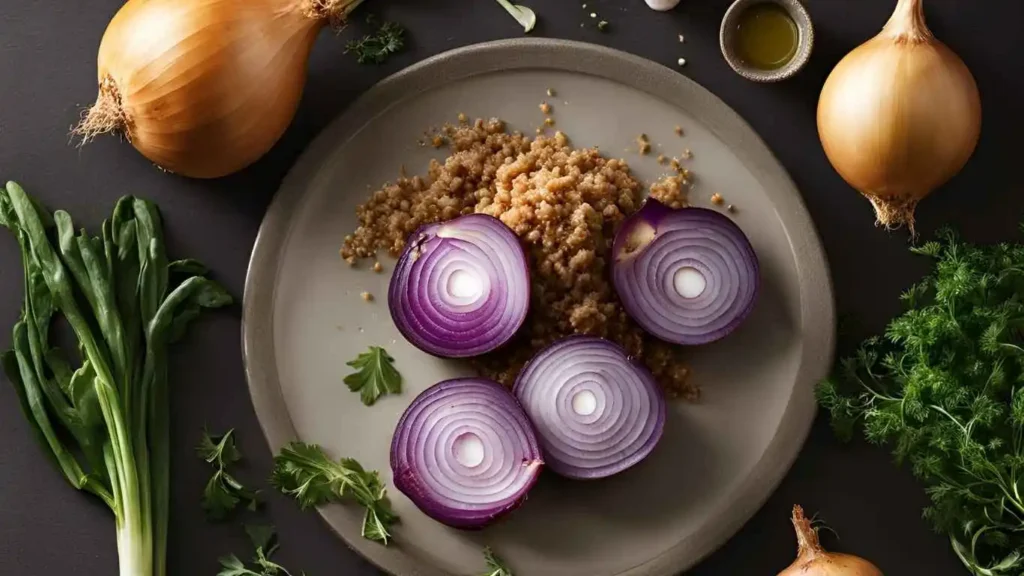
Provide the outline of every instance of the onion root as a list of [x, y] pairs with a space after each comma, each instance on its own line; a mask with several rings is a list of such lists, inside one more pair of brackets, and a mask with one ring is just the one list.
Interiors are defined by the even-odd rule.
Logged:
[[906, 225], [912, 238], [916, 236], [914, 211], [921, 199], [907, 196], [891, 197], [886, 197], [864, 194], [871, 203], [876, 215], [876, 224], [881, 226], [888, 230], [893, 230]]
[[116, 132], [123, 134], [128, 141], [132, 140], [130, 119], [124, 109], [120, 93], [117, 84], [111, 76], [107, 75], [100, 81], [98, 96], [93, 106], [83, 112], [81, 121], [72, 130], [72, 135], [80, 138], [80, 145], [86, 144], [99, 135]]
[[309, 17], [318, 20], [325, 20], [334, 28], [340, 28], [344, 26], [348, 16], [364, 0], [304, 0], [304, 13]]

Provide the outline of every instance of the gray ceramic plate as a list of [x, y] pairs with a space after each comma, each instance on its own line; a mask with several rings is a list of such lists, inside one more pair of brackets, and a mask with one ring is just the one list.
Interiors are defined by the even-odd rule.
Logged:
[[[465, 372], [461, 366], [427, 356], [405, 342], [391, 323], [385, 299], [391, 260], [384, 275], [350, 268], [337, 256], [341, 240], [354, 226], [354, 208], [371, 188], [396, 177], [401, 165], [418, 174], [442, 152], [416, 145], [425, 128], [453, 120], [460, 111], [471, 117], [502, 117], [514, 128], [532, 131], [542, 119], [537, 105], [546, 99], [554, 105], [557, 125], [579, 145], [593, 146], [628, 159], [638, 175], [650, 182], [665, 170], [652, 158], [625, 151], [641, 131], [648, 134], [657, 151], [674, 156], [689, 147], [698, 183], [692, 199], [702, 205], [716, 191], [739, 208], [734, 217], [749, 236], [761, 260], [763, 290], [754, 313], [739, 330], [720, 343], [687, 351], [695, 378], [705, 392], [700, 404], [673, 404], [662, 443], [647, 461], [614, 478], [589, 483], [571, 482], [546, 474], [523, 507], [494, 527], [475, 533], [456, 532], [432, 521], [392, 488], [392, 500], [402, 520], [388, 549], [360, 538], [358, 509], [337, 504], [320, 510], [327, 522], [353, 548], [386, 571], [403, 576], [482, 573], [482, 547], [489, 544], [523, 576], [650, 576], [675, 574], [690, 567], [733, 535], [777, 486], [798, 453], [815, 414], [812, 387], [830, 366], [834, 333], [832, 293], [823, 252], [807, 212], [794, 185], [758, 136], [719, 99], [678, 73], [646, 60], [597, 46], [553, 40], [515, 40], [473, 46], [442, 54], [402, 71], [371, 89], [320, 135], [290, 173], [265, 217], [253, 253], [245, 291], [243, 336], [248, 378], [256, 411], [273, 450], [294, 439], [322, 444], [334, 456], [352, 456], [390, 481], [388, 454], [394, 424], [413, 397], [432, 383]], [[404, 393], [365, 408], [344, 385], [345, 363], [372, 344], [386, 346], [406, 379]], [[363, 290], [378, 296], [375, 303], [362, 301]], [[685, 138], [673, 133], [676, 124], [685, 127]]]

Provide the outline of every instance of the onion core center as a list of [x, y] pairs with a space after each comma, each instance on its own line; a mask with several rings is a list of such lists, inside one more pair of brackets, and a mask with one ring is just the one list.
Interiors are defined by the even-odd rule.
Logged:
[[690, 299], [699, 297], [705, 290], [707, 282], [703, 274], [695, 268], [691, 267], [682, 267], [673, 275], [673, 282], [675, 290], [682, 298]]
[[576, 393], [572, 398], [572, 409], [577, 415], [584, 416], [590, 416], [597, 410], [597, 397], [591, 390], [583, 390]]
[[455, 439], [453, 444], [455, 459], [462, 465], [468, 468], [473, 468], [478, 466], [484, 461], [485, 455], [483, 442], [480, 437], [473, 433], [464, 433]]
[[474, 301], [479, 298], [483, 291], [483, 283], [480, 277], [472, 272], [460, 269], [453, 272], [448, 281], [447, 285], [447, 289], [450, 295], [456, 298]]

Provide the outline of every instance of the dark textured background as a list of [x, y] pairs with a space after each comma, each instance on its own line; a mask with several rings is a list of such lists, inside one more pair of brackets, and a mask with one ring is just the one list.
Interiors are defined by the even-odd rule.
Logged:
[[[126, 144], [107, 137], [81, 150], [68, 145], [68, 128], [95, 95], [95, 53], [106, 24], [121, 4], [118, 0], [4, 0], [0, 5], [0, 179], [16, 179], [50, 206], [68, 209], [82, 224], [97, 225], [121, 194], [139, 194], [157, 200], [164, 212], [171, 254], [203, 259], [235, 294], [241, 294], [250, 249], [264, 211], [284, 174], [312, 137], [361, 92], [384, 76], [432, 54], [474, 42], [521, 35], [516, 23], [491, 0], [369, 0], [364, 8], [400, 22], [410, 30], [409, 49], [382, 67], [359, 66], [341, 51], [353, 28], [336, 37], [324, 32], [313, 54], [305, 99], [290, 131], [265, 159], [239, 175], [216, 181], [191, 181], [159, 172]], [[875, 229], [868, 205], [843, 183], [826, 162], [816, 135], [814, 113], [820, 85], [841, 56], [879, 30], [895, 2], [888, 0], [807, 0], [817, 27], [818, 43], [808, 69], [781, 85], [754, 85], [733, 74], [718, 52], [718, 28], [727, 0], [686, 0], [669, 15], [649, 11], [640, 0], [589, 0], [586, 12], [577, 0], [531, 0], [541, 20], [534, 34], [602, 43], [674, 66], [678, 56], [687, 57], [686, 73], [732, 105], [762, 135], [795, 179], [817, 224], [829, 256], [840, 314], [847, 334], [857, 338], [880, 328], [897, 309], [896, 295], [921, 273], [923, 263], [907, 254], [905, 234]], [[733, 540], [691, 573], [703, 576], [774, 574], [791, 562], [795, 545], [786, 517], [793, 502], [819, 513], [843, 538], [833, 546], [871, 558], [890, 576], [965, 574], [943, 537], [932, 534], [920, 517], [925, 498], [907, 471], [896, 468], [887, 452], [860, 444], [840, 445], [820, 417], [799, 460], [772, 499]], [[926, 237], [940, 224], [954, 224], [971, 240], [1013, 239], [1022, 216], [1019, 103], [1024, 95], [1021, 42], [1024, 31], [1024, 1], [927, 0], [928, 18], [935, 32], [956, 50], [973, 70], [983, 93], [985, 124], [979, 149], [966, 170], [919, 209], [919, 228]], [[170, 571], [173, 576], [213, 575], [217, 556], [232, 552], [248, 556], [247, 540], [236, 525], [207, 525], [197, 502], [209, 470], [191, 452], [204, 424], [217, 431], [234, 426], [249, 462], [240, 475], [254, 484], [266, 477], [271, 461], [248, 398], [239, 351], [239, 310], [207, 316], [172, 356], [174, 463]], [[102, 505], [68, 487], [33, 441], [10, 386], [0, 385], [0, 575], [37, 576], [115, 574], [116, 564], [112, 517]], [[332, 574], [367, 576], [377, 573], [336, 539], [315, 513], [301, 513], [292, 503], [271, 494], [268, 515], [282, 532], [282, 563], [313, 576]], [[0, 233], [0, 327], [14, 324], [21, 301], [21, 274], [14, 242]], [[609, 34], [579, 27], [594, 9], [612, 24]], [[9, 347], [9, 333], [2, 329], [0, 347]]]

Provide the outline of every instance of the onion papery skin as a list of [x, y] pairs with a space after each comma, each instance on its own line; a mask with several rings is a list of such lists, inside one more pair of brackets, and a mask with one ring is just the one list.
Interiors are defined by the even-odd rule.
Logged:
[[[653, 377], [647, 368], [627, 355], [623, 348], [605, 339], [591, 336], [573, 335], [558, 341], [539, 352], [524, 368], [517, 379], [513, 391], [537, 430], [548, 468], [563, 476], [575, 479], [599, 479], [619, 473], [637, 464], [652, 452], [662, 436], [666, 414], [666, 403]], [[578, 411], [574, 408], [581, 395], [592, 395], [592, 403], [580, 402], [580, 406], [591, 410]]]
[[[408, 497], [428, 516], [451, 527], [463, 529], [478, 529], [488, 525], [521, 505], [539, 476], [544, 464], [536, 434], [524, 411], [509, 391], [496, 382], [480, 378], [464, 378], [444, 381], [427, 389], [414, 400], [398, 422], [391, 446], [391, 465], [396, 488]], [[469, 433], [482, 441], [483, 450], [480, 463], [469, 467], [457, 459], [458, 442], [465, 439]]]
[[[512, 338], [525, 321], [530, 305], [530, 279], [526, 255], [516, 235], [498, 219], [484, 214], [470, 214], [442, 223], [423, 226], [411, 235], [397, 265], [389, 286], [389, 306], [395, 325], [408, 341], [425, 352], [441, 357], [462, 358], [477, 356], [497, 349]], [[457, 292], [454, 283], [461, 279], [470, 281], [475, 291], [470, 297]]]
[[962, 59], [931, 33], [926, 24], [921, 0], [900, 0], [892, 17], [880, 33], [845, 56], [830, 74], [822, 88], [817, 111], [817, 122], [820, 139], [829, 161], [846, 182], [871, 201], [879, 223], [887, 227], [907, 225], [913, 230], [915, 208], [918, 202], [960, 172], [972, 155], [979, 141], [982, 123], [981, 99], [975, 79]]
[[[759, 263], [750, 241], [738, 226], [727, 217], [713, 210], [698, 208], [672, 209], [649, 197], [640, 210], [625, 221], [613, 243], [613, 280], [619, 297], [627, 313], [647, 332], [665, 341], [683, 345], [701, 345], [721, 339], [737, 328], [753, 309], [759, 289]], [[697, 296], [685, 297], [675, 288], [675, 278], [682, 273], [697, 273], [704, 283], [704, 289]]]
[[98, 56], [99, 97], [77, 130], [86, 140], [103, 132], [120, 131], [140, 153], [164, 170], [195, 178], [215, 178], [236, 172], [261, 158], [281, 137], [297, 110], [306, 78], [307, 61], [317, 34], [331, 18], [343, 17], [361, 0], [128, 0], [115, 15], [102, 38]]

